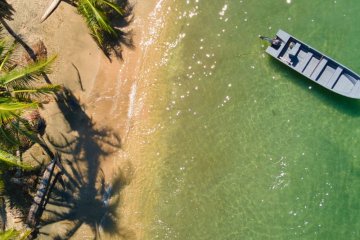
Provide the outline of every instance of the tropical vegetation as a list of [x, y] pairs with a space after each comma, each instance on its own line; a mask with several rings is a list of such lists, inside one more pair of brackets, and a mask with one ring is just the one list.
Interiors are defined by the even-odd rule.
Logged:
[[120, 30], [114, 26], [112, 22], [110, 17], [118, 15], [118, 16], [124, 16], [125, 12], [126, 11], [113, 1], [109, 0], [77, 0], [76, 3], [78, 11], [85, 19], [93, 37], [101, 47], [104, 47], [104, 41], [108, 38], [119, 38]]
[[27, 110], [36, 108], [41, 102], [41, 95], [51, 93], [58, 90], [59, 86], [55, 85], [41, 84], [39, 80], [44, 74], [49, 72], [49, 66], [56, 59], [54, 57], [24, 64], [17, 61], [14, 57], [14, 53], [16, 49], [16, 43], [9, 44], [3, 37], [0, 37], [0, 148], [5, 148], [9, 150], [18, 150], [21, 146], [21, 135], [31, 138], [33, 130], [29, 121], [21, 116], [24, 111]]
[[[108, 54], [109, 50], [115, 50], [116, 54], [121, 42], [130, 47], [132, 47], [132, 41], [127, 36], [128, 34], [122, 31], [121, 27], [127, 25], [127, 21], [125, 20], [131, 11], [131, 7], [129, 5], [127, 0], [67, 0], [67, 2], [74, 6], [83, 17], [87, 24], [92, 36], [103, 51]], [[43, 21], [51, 14], [61, 1], [62, 0], [54, 0], [52, 2], [41, 19]]]
[[11, 229], [4, 232], [0, 233], [0, 240], [26, 240], [30, 233], [29, 231], [19, 231], [12, 229]]

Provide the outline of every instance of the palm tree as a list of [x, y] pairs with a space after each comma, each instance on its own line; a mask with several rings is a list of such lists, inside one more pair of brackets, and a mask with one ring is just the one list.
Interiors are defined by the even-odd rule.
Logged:
[[110, 21], [109, 16], [110, 14], [115, 13], [123, 17], [126, 11], [116, 4], [108, 0], [77, 0], [77, 6], [78, 12], [84, 17], [93, 37], [102, 48], [104, 45], [104, 41], [107, 36], [117, 38], [119, 31], [114, 27]]
[[23, 67], [14, 60], [14, 52], [17, 45], [15, 43], [9, 44], [0, 36], [0, 146], [9, 150], [13, 150], [21, 145], [19, 139], [19, 133], [31, 138], [31, 128], [29, 122], [20, 116], [26, 109], [35, 109], [41, 102], [41, 95], [51, 93], [57, 91], [60, 87], [57, 85], [41, 85], [38, 80], [42, 77], [44, 73], [48, 73], [50, 64], [55, 60], [56, 56], [46, 59], [30, 63]]
[[[110, 16], [120, 17], [124, 17], [126, 12], [125, 9], [120, 6], [113, 0], [66, 0], [76, 7], [79, 13], [84, 17], [93, 37], [101, 48], [105, 49], [105, 42], [106, 38], [118, 38], [121, 31], [111, 23]], [[57, 7], [61, 0], [54, 0], [46, 11], [41, 20], [43, 21], [51, 14], [53, 10]]]

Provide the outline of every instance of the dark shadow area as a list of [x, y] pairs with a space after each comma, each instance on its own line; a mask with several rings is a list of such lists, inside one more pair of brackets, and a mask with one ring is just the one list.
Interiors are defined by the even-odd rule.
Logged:
[[104, 233], [115, 236], [119, 239], [134, 239], [135, 235], [131, 230], [121, 227], [121, 221], [117, 217], [117, 211], [120, 201], [120, 191], [130, 182], [129, 177], [122, 174], [117, 175], [110, 183], [106, 182], [101, 169], [100, 170], [96, 181], [96, 185], [94, 189], [87, 184], [86, 174], [73, 163], [67, 162], [64, 166], [68, 169], [64, 173], [65, 189], [58, 185], [56, 185], [52, 193], [49, 203], [52, 207], [46, 209], [46, 218], [40, 223], [44, 227], [53, 224], [60, 224], [67, 229], [61, 234], [54, 232], [47, 233], [40, 228], [40, 239], [42, 234], [52, 235], [54, 239], [71, 239], [82, 225], [85, 224], [91, 228], [93, 235], [93, 239], [98, 239], [100, 234]]
[[[53, 189], [52, 193], [40, 224], [41, 226], [39, 234], [49, 235], [58, 234], [53, 239], [70, 239], [78, 230], [84, 224], [88, 225], [91, 229], [95, 239], [102, 232], [127, 239], [131, 239], [133, 233], [129, 230], [121, 228], [119, 220], [116, 217], [116, 209], [118, 208], [120, 199], [119, 195], [113, 195], [113, 193], [118, 194], [124, 186], [130, 182], [131, 174], [126, 175], [121, 173], [114, 177], [111, 182], [107, 182], [100, 167], [100, 159], [113, 153], [121, 147], [121, 142], [120, 137], [113, 133], [108, 129], [97, 129], [92, 120], [85, 112], [79, 102], [68, 89], [64, 89], [64, 91], [57, 94], [57, 102], [59, 107], [70, 126], [72, 132], [77, 132], [76, 136], [71, 139], [65, 134], [62, 134], [62, 140], [57, 142], [48, 137], [48, 139], [55, 149], [60, 153], [71, 155], [71, 161], [66, 160], [61, 163], [64, 166], [62, 180], [64, 184], [56, 184]], [[60, 224], [62, 231], [57, 231], [51, 230], [51, 224]]]
[[13, 14], [14, 10], [12, 6], [8, 3], [7, 2], [6, 0], [0, 0], [0, 17], [4, 19], [11, 20], [13, 20]]
[[[14, 207], [20, 211], [22, 216], [27, 216], [30, 207], [33, 201], [33, 196], [36, 190], [37, 183], [38, 181], [38, 177], [41, 172], [41, 168], [37, 168], [30, 171], [22, 171], [18, 169], [11, 169], [5, 172], [3, 177], [4, 181], [4, 195], [8, 197], [10, 209]], [[16, 191], [13, 190], [16, 189]]]
[[123, 59], [122, 54], [122, 47], [124, 46], [131, 49], [135, 49], [135, 45], [133, 41], [133, 34], [132, 30], [123, 30], [126, 28], [132, 23], [134, 19], [133, 10], [134, 6], [130, 4], [128, 0], [115, 0], [116, 4], [120, 6], [124, 11], [124, 15], [120, 16], [113, 11], [109, 11], [109, 18], [113, 27], [116, 31], [117, 37], [109, 35], [105, 35], [105, 43], [102, 49], [105, 55], [110, 59], [112, 53], [119, 59]]
[[284, 78], [288, 79], [304, 90], [308, 90], [309, 85], [311, 85], [312, 89], [311, 93], [321, 100], [323, 102], [332, 107], [338, 111], [353, 117], [360, 117], [360, 100], [354, 99], [349, 98], [338, 94], [330, 90], [323, 87], [309, 79], [297, 72], [289, 68], [280, 62], [274, 59], [269, 59], [269, 63], [272, 68], [278, 69], [278, 71]]

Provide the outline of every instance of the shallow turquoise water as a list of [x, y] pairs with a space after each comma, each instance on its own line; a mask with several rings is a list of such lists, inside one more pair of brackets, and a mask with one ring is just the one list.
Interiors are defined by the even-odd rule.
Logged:
[[358, 46], [360, 34], [358, 23], [359, 0], [325, 0], [321, 1], [303, 0], [261, 0], [232, 0], [211, 2], [202, 0], [169, 1], [174, 15], [166, 24], [168, 32], [163, 46], [169, 46], [159, 78], [162, 84], [170, 86], [169, 92], [163, 93], [168, 99], [167, 108], [159, 109], [163, 117], [161, 136], [166, 145], [154, 150], [153, 155], [162, 163], [158, 192], [159, 200], [156, 204], [147, 235], [149, 239], [360, 239], [360, 101], [343, 98], [319, 87], [264, 54], [265, 44], [256, 37], [260, 34], [273, 36], [280, 27], [360, 73], [360, 64]]

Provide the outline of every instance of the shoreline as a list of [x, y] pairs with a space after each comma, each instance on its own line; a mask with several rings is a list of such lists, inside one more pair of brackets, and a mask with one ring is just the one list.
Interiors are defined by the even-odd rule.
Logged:
[[[72, 116], [67, 116], [54, 100], [47, 104], [40, 111], [47, 123], [45, 140], [52, 149], [59, 151], [58, 145], [64, 144], [68, 141], [77, 141], [82, 143], [81, 148], [74, 156], [72, 147], [66, 147], [62, 154], [63, 161], [75, 161], [80, 160], [79, 168], [88, 179], [90, 162], [94, 163], [103, 174], [106, 182], [110, 182], [119, 175], [125, 178], [125, 183], [130, 184], [121, 189], [120, 196], [121, 201], [117, 211], [118, 224], [121, 224], [120, 231], [125, 230], [136, 239], [142, 239], [143, 233], [142, 211], [139, 204], [145, 179], [151, 174], [146, 171], [146, 163], [138, 155], [141, 134], [136, 129], [139, 124], [145, 126], [148, 119], [148, 108], [145, 104], [151, 104], [156, 98], [146, 89], [155, 82], [150, 76], [154, 77], [156, 70], [151, 69], [150, 65], [160, 59], [162, 53], [151, 48], [161, 32], [163, 7], [165, 0], [152, 0], [145, 3], [134, 3], [134, 20], [126, 30], [133, 31], [133, 37], [135, 49], [130, 49], [123, 46], [123, 61], [113, 57], [111, 62], [104, 55], [91, 37], [83, 20], [70, 5], [62, 2], [54, 12], [44, 23], [40, 23], [40, 19], [48, 3], [40, 0], [25, 3], [20, 0], [8, 0], [15, 10], [13, 20], [8, 22], [15, 32], [24, 36], [24, 40], [30, 45], [38, 40], [42, 40], [47, 48], [49, 56], [57, 54], [58, 58], [53, 67], [53, 73], [48, 75], [53, 83], [60, 84], [69, 89], [80, 105], [84, 116], [78, 118], [82, 121], [86, 118], [92, 129], [88, 129], [84, 126], [70, 122]], [[73, 236], [77, 239], [86, 239], [92, 234], [93, 230], [83, 224]], [[109, 136], [105, 136], [114, 146], [98, 139], [97, 133], [104, 131], [110, 132]], [[45, 228], [45, 232], [52, 233], [56, 232], [59, 222]], [[92, 144], [96, 144], [96, 149], [91, 149]], [[50, 204], [49, 209], [58, 209]], [[80, 137], [85, 134], [89, 139]], [[26, 7], [26, 12], [19, 10]], [[120, 193], [113, 192], [115, 196]], [[45, 218], [50, 217], [45, 214]]]

